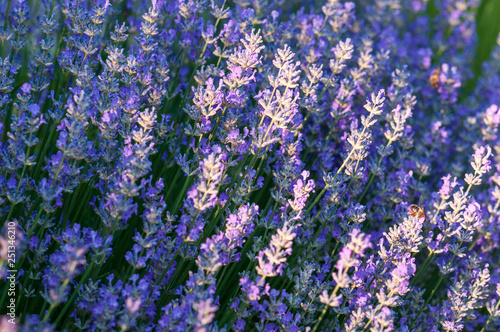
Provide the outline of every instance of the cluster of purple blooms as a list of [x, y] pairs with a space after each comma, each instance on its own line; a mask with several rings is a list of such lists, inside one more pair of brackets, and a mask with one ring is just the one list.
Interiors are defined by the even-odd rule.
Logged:
[[[464, 83], [473, 77], [471, 66], [476, 48], [475, 17], [480, 1], [429, 0], [323, 0], [301, 1], [267, 0], [75, 0], [0, 0], [0, 224], [0, 331], [356, 331], [361, 332], [500, 331], [500, 37], [473, 90], [467, 91]], [[8, 291], [10, 270], [17, 271], [14, 297]], [[15, 301], [15, 316], [6, 314], [13, 297]], [[7, 225], [15, 225], [15, 238], [10, 237]]]

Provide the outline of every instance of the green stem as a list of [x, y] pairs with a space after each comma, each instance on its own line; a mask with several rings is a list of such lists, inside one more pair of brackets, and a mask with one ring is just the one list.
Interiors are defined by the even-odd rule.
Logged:
[[[373, 320], [373, 318], [378, 311], [383, 307], [382, 304], [379, 303], [375, 309], [375, 310], [372, 314], [372, 318], [370, 318], [368, 322], [366, 324], [361, 332], [365, 332], [366, 330], [369, 326]], [[394, 292], [395, 291], [391, 291], [389, 294], [388, 298], [391, 298], [393, 296]]]
[[184, 183], [184, 184], [174, 204], [173, 203], [174, 211], [173, 209], [174, 215], [180, 210], [182, 199], [190, 184], [192, 179], [192, 176], [188, 176]]
[[[7, 6], [5, 14], [4, 27], [4, 31], [6, 31], [8, 25], [8, 21], [10, 13], [11, 3], [12, 5], [12, 0], [8, 0]], [[3, 43], [2, 46], [3, 48]], [[0, 50], [1, 52], [1, 48]]]
[[[358, 200], [358, 203], [361, 202], [364, 197], [370, 188], [374, 180], [375, 176], [373, 172], [370, 172], [370, 178], [363, 192]], [[379, 167], [383, 159], [383, 156], [380, 156], [377, 163], [377, 168]], [[391, 140], [390, 139], [386, 145], [385, 150], [387, 150], [392, 143], [393, 141]]]
[[[329, 305], [325, 304], [325, 306], [317, 322], [311, 332], [315, 332], [320, 325], [323, 319], [329, 308]], [[336, 295], [340, 288], [339, 284], [337, 284], [332, 293], [334, 296]], [[337, 242], [332, 252], [331, 257], [333, 260], [333, 257], [339, 244], [339, 242]], [[344, 270], [343, 274], [346, 276], [349, 270], [349, 268], [348, 268]]]
[[480, 332], [484, 332], [494, 316], [494, 313], [498, 311], [500, 304], [500, 299], [499, 299], [492, 313], [488, 318], [485, 324], [480, 331]]
[[88, 267], [86, 268], [85, 273], [74, 290], [72, 294], [61, 311], [54, 324], [57, 326], [61, 320], [65, 315], [67, 311], [71, 305], [78, 292], [80, 288], [87, 279], [91, 272], [95, 264], [96, 259], [95, 255]]
[[417, 273], [413, 279], [410, 284], [410, 287], [414, 286], [425, 272], [429, 265], [435, 255], [435, 253], [434, 252], [430, 252], [423, 263], [421, 268], [417, 269]]
[[[423, 306], [422, 305], [410, 328], [410, 330], [412, 330], [418, 319], [427, 305], [428, 305], [435, 294], [437, 290], [443, 281], [446, 274], [443, 273], [438, 280], [426, 301], [425, 302]], [[446, 266], [447, 266], [448, 269], [453, 260], [456, 256], [456, 254], [453, 254], [453, 255]]]
[[315, 205], [316, 205], [326, 192], [328, 188], [326, 187], [324, 187], [311, 204], [306, 211], [305, 215], [308, 215], [311, 211]]

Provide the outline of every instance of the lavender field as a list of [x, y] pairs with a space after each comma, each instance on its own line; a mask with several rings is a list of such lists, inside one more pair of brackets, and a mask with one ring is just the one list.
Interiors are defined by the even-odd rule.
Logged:
[[500, 331], [500, 36], [483, 63], [477, 61], [480, 37], [476, 31], [481, 0], [151, 0], [0, 0], [0, 226], [0, 332], [21, 331], [269, 331], [342, 331], [375, 332]]

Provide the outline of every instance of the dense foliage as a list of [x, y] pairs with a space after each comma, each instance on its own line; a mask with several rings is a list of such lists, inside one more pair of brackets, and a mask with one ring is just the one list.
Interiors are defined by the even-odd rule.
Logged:
[[479, 1], [440, 0], [300, 1], [270, 0], [64, 0], [1, 0], [0, 5], [0, 187], [0, 277], [0, 331], [427, 331], [498, 331], [500, 327], [500, 135], [500, 40], [473, 91], [465, 92], [462, 87], [472, 76], [471, 65], [476, 47], [475, 16]]

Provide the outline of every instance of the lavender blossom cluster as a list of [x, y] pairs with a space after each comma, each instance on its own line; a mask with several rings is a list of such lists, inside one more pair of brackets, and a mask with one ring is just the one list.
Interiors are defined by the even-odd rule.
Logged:
[[271, 0], [0, 0], [0, 225], [0, 331], [304, 331], [413, 332], [500, 331], [500, 37], [472, 92], [463, 88], [471, 77], [476, 46], [475, 19], [480, 0], [307, 0], [299, 1]]

